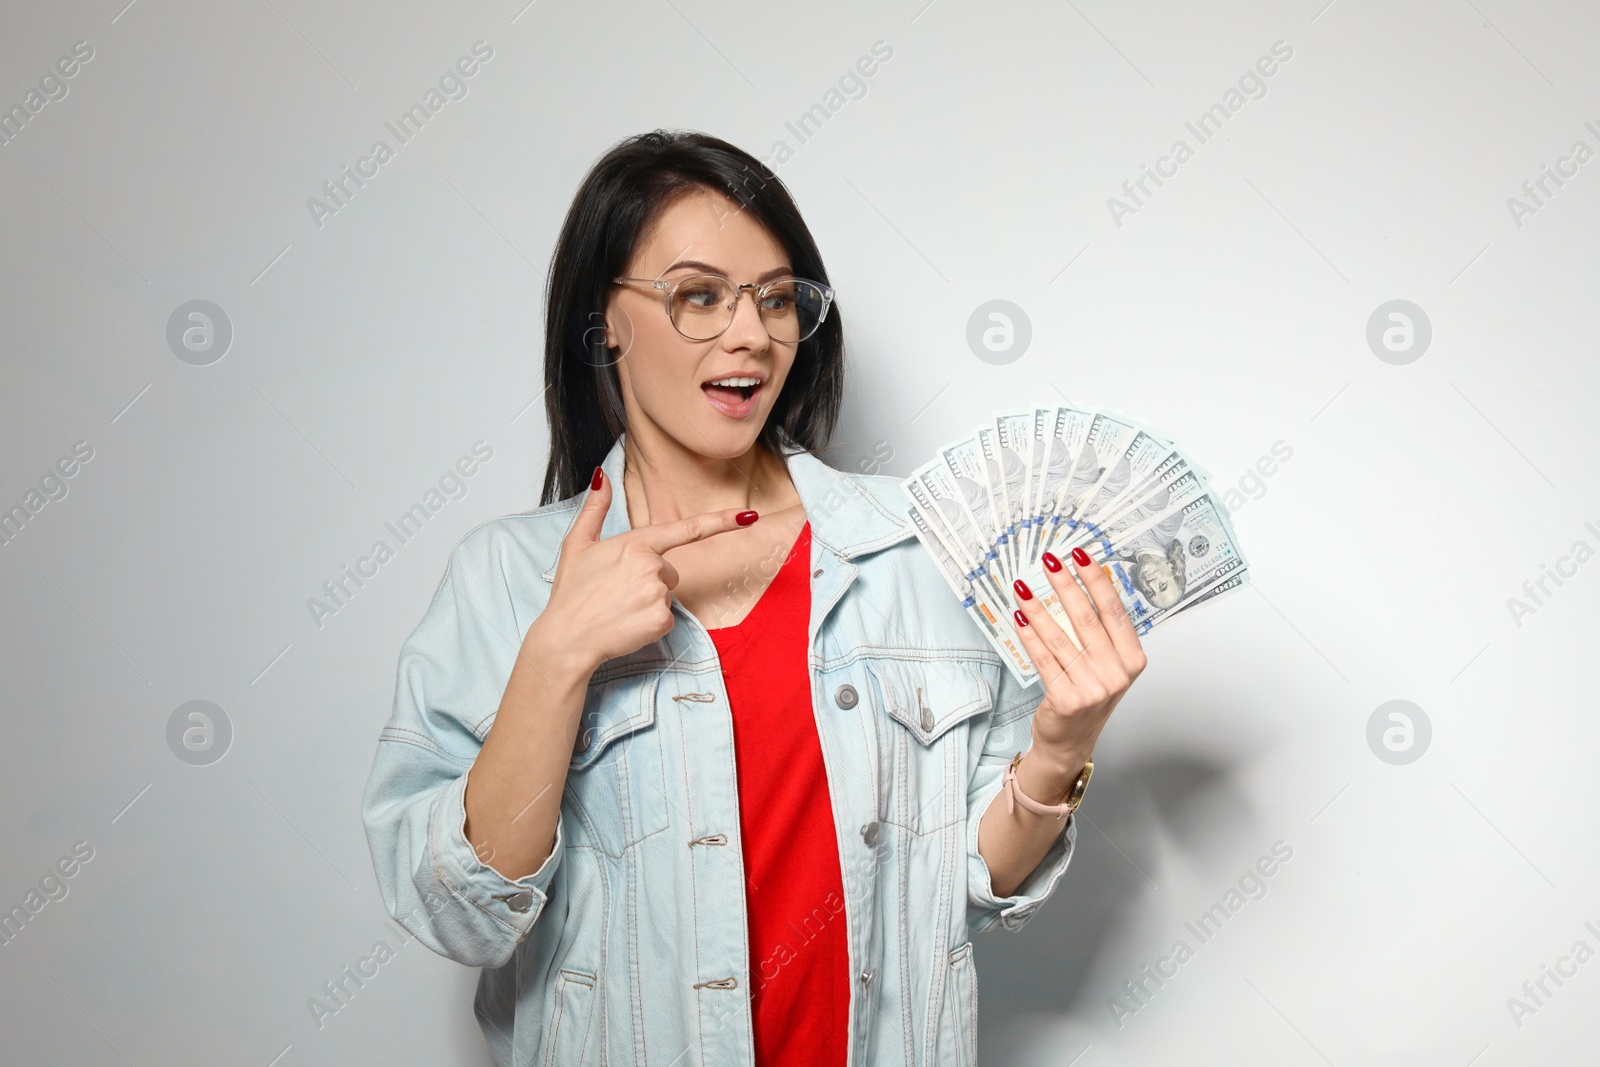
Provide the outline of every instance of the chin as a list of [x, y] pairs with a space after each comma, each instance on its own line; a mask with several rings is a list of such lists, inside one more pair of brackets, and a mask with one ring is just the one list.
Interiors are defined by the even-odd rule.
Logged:
[[732, 458], [744, 455], [754, 446], [759, 436], [761, 423], [753, 427], [703, 426], [694, 434], [695, 440], [685, 442], [692, 450], [712, 458]]

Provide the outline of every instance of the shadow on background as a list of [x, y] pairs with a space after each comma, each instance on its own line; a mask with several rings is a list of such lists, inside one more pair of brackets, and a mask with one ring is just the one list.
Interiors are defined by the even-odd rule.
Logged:
[[[1230, 785], [1229, 766], [1189, 752], [1147, 757], [1123, 768], [1111, 781], [1096, 780], [1096, 803], [1080, 819], [1074, 856], [1055, 893], [1021, 932], [996, 927], [976, 939], [980, 985], [980, 1064], [1017, 1064], [1030, 1044], [1029, 1016], [1097, 1018], [1107, 991], [1088, 986], [1102, 956], [1131, 928], [1135, 914], [1149, 913], [1148, 896], [1166, 897], [1171, 887], [1162, 886], [1156, 858], [1167, 841], [1173, 841], [1198, 869], [1207, 867], [1205, 860], [1256, 822], [1242, 791]], [[1060, 1049], [1059, 1066], [1068, 1063], [1080, 1049]]]

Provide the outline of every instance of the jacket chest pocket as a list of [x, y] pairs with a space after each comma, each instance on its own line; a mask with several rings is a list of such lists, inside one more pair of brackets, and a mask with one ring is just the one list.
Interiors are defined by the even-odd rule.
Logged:
[[660, 724], [656, 723], [656, 696], [660, 672], [653, 670], [596, 682], [589, 686], [567, 776], [567, 798], [579, 812], [569, 840], [573, 846], [597, 847], [612, 856], [619, 856], [645, 838], [667, 829], [671, 822], [665, 786]]
[[989, 685], [975, 663], [954, 659], [920, 660], [877, 659], [866, 664], [874, 682], [872, 720], [879, 740], [880, 819], [923, 835], [965, 818], [968, 765], [967, 730], [958, 727], [992, 707]]

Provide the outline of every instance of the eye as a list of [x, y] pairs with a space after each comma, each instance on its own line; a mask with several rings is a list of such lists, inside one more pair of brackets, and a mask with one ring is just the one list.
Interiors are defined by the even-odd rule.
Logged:
[[785, 313], [792, 309], [795, 301], [795, 291], [792, 283], [783, 283], [773, 287], [766, 295], [762, 303], [763, 310]]
[[717, 307], [726, 300], [725, 288], [722, 283], [715, 279], [703, 278], [693, 278], [682, 283], [676, 288], [675, 301], [687, 307], [702, 310]]

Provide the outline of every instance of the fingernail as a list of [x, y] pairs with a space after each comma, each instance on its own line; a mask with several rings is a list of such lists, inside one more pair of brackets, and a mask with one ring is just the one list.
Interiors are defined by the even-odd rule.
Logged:
[[1062, 567], [1060, 560], [1052, 553], [1047, 551], [1042, 554], [1042, 561], [1047, 570], [1054, 572], [1059, 572]]
[[756, 522], [759, 517], [758, 512], [751, 510], [747, 510], [737, 514], [735, 518], [736, 524], [742, 527], [746, 527]]
[[591, 491], [597, 491], [602, 487], [603, 481], [603, 471], [601, 467], [597, 466], [594, 471], [591, 481]]
[[1087, 567], [1091, 565], [1091, 558], [1082, 547], [1074, 547], [1072, 551], [1073, 558], [1078, 565], [1083, 567]]
[[1021, 579], [1014, 580], [1014, 589], [1020, 599], [1025, 601], [1033, 598], [1033, 594], [1027, 584]]
[[1014, 610], [1014, 618], [1018, 626], [1022, 627], [1026, 627], [1030, 625], [1024, 613], [1020, 610]]

